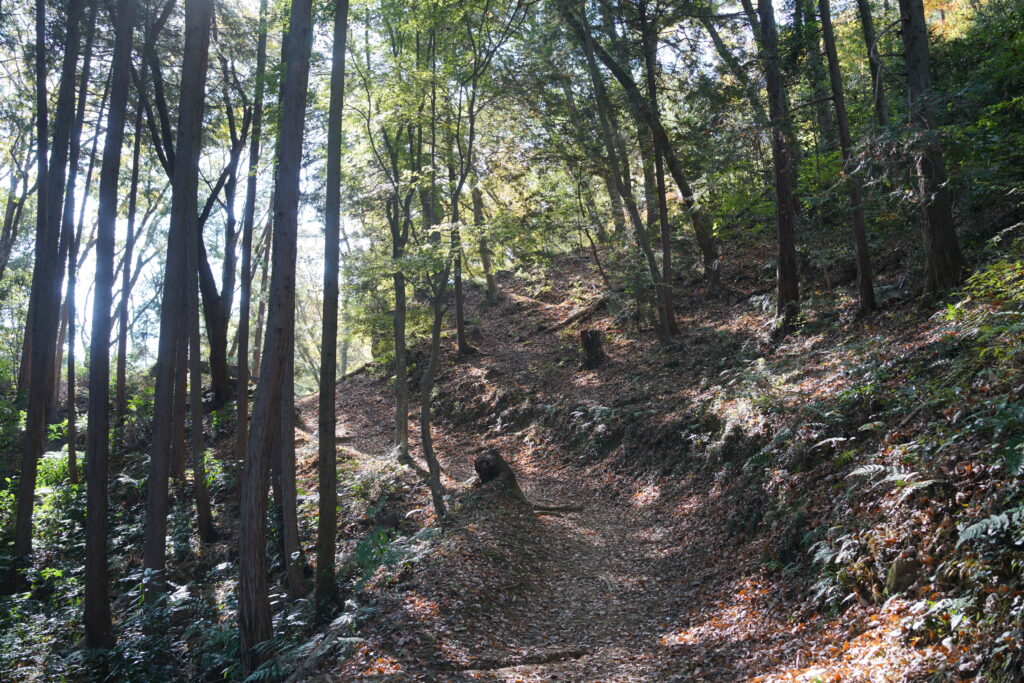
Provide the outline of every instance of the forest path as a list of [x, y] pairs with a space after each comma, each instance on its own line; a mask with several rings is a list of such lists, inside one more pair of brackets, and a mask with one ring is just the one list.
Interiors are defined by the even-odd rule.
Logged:
[[[666, 490], [656, 476], [637, 486], [628, 497], [619, 495], [591, 469], [575, 466], [570, 452], [554, 453], [548, 448], [529, 457], [529, 445], [510, 460], [530, 500], [583, 506], [579, 512], [537, 516], [527, 544], [542, 549], [524, 603], [507, 614], [490, 614], [487, 622], [502, 625], [497, 640], [507, 645], [502, 654], [467, 643], [469, 665], [460, 673], [448, 672], [445, 664], [431, 673], [438, 680], [495, 680], [650, 681], [742, 680], [774, 670], [764, 653], [793, 640], [795, 662], [811, 659], [811, 653], [797, 654], [802, 628], [793, 629], [783, 587], [773, 586], [761, 566], [761, 548], [740, 545], [727, 529], [721, 502], [712, 491], [701, 494]], [[452, 474], [461, 474], [466, 463], [449, 461], [444, 464]], [[471, 620], [466, 629], [481, 627]]]

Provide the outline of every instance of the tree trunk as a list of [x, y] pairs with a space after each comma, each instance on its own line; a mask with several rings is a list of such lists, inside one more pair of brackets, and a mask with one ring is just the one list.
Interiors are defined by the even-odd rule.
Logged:
[[464, 355], [477, 353], [477, 351], [468, 341], [465, 328], [465, 306], [462, 275], [462, 255], [461, 232], [459, 225], [460, 217], [460, 194], [463, 178], [456, 179], [454, 163], [449, 163], [450, 180], [454, 182], [455, 187], [451, 199], [451, 212], [453, 260], [453, 284], [455, 303], [456, 340], [457, 354]]
[[200, 354], [201, 350], [199, 327], [198, 302], [196, 302], [194, 316], [190, 310], [189, 331], [190, 342], [189, 348], [191, 439], [191, 452], [193, 471], [193, 492], [197, 513], [197, 534], [201, 542], [211, 543], [216, 537], [216, 531], [212, 520], [210, 500], [206, 482], [205, 461], [205, 451], [203, 427], [203, 409]]
[[92, 1], [87, 22], [87, 34], [75, 122], [70, 142], [69, 167], [62, 220], [62, 230], [66, 233], [69, 246], [67, 275], [68, 279], [67, 388], [67, 425], [69, 479], [72, 484], [78, 484], [77, 444], [76, 363], [75, 349], [76, 317], [77, 262], [82, 230], [75, 231], [75, 189], [81, 152], [81, 139], [91, 68], [92, 51], [95, 34], [97, 3]]
[[[260, 369], [260, 361], [262, 357], [262, 343], [265, 330], [265, 324], [268, 278], [268, 270], [272, 245], [272, 232], [271, 227], [274, 216], [271, 216], [265, 229], [265, 237], [260, 260], [261, 276], [260, 274], [259, 302], [257, 308], [257, 313], [251, 376], [258, 378]], [[272, 196], [271, 206], [275, 206], [275, 201]]]
[[337, 591], [335, 572], [337, 521], [336, 409], [340, 236], [342, 115], [344, 105], [345, 63], [348, 23], [348, 0], [339, 0], [335, 9], [327, 150], [327, 182], [325, 212], [325, 257], [323, 319], [322, 326], [319, 410], [319, 422], [317, 565], [315, 583], [315, 603], [321, 611], [326, 611], [335, 600]]
[[933, 96], [927, 33], [922, 0], [899, 0], [906, 68], [910, 124], [923, 140], [917, 145], [915, 167], [918, 183], [919, 200], [922, 207], [922, 224], [926, 271], [925, 290], [932, 293], [939, 293], [962, 282], [965, 265], [959, 246], [952, 214], [951, 200], [946, 185], [946, 171], [941, 145], [934, 137], [937, 133], [937, 124], [930, 101]]
[[288, 356], [285, 383], [282, 389], [284, 394], [280, 414], [280, 426], [281, 432], [279, 449], [281, 460], [280, 466], [282, 543], [286, 583], [288, 593], [293, 599], [301, 597], [307, 593], [304, 578], [305, 559], [302, 552], [298, 530], [296, 464], [294, 421], [295, 416], [294, 395], [294, 348], [286, 350]]
[[[50, 413], [48, 417], [48, 423], [58, 423], [58, 413], [60, 402], [61, 373], [64, 359], [64, 345], [66, 340], [68, 323], [70, 290], [68, 290], [60, 306], [58, 320], [58, 330], [55, 348], [54, 369], [52, 395], [50, 401]], [[62, 259], [61, 264], [63, 271], [63, 265], [66, 259]]]
[[446, 267], [437, 279], [439, 284], [434, 289], [432, 300], [433, 318], [431, 328], [429, 361], [420, 380], [420, 420], [421, 442], [424, 458], [427, 462], [429, 478], [428, 483], [436, 516], [439, 521], [443, 521], [447, 515], [444, 500], [444, 492], [440, 477], [440, 466], [433, 448], [431, 428], [432, 416], [431, 396], [440, 354], [440, 338], [445, 308], [444, 299], [447, 286], [448, 267]]
[[[408, 411], [409, 400], [407, 348], [406, 343], [406, 320], [407, 316], [406, 281], [404, 274], [400, 269], [393, 274], [395, 305], [393, 320], [393, 327], [395, 350], [395, 404], [396, 418], [395, 445], [399, 462], [409, 462]], [[400, 258], [399, 254], [394, 260]]]
[[791, 167], [793, 161], [790, 154], [792, 127], [786, 102], [778, 52], [778, 39], [773, 6], [771, 0], [759, 0], [759, 17], [761, 41], [761, 55], [765, 71], [772, 129], [772, 147], [775, 176], [778, 256], [777, 277], [777, 314], [781, 321], [780, 329], [787, 330], [794, 321], [799, 309], [799, 295], [795, 245], [795, 205], [792, 182], [793, 178]]
[[170, 478], [184, 486], [186, 471], [186, 414], [188, 398], [188, 339], [189, 331], [185, 330], [182, 335], [182, 340], [177, 349], [174, 390], [172, 421], [172, 439], [170, 459]]
[[231, 398], [231, 386], [227, 363], [227, 332], [228, 320], [224, 317], [222, 295], [218, 293], [212, 270], [206, 255], [205, 245], [200, 244], [201, 253], [199, 265], [199, 277], [202, 305], [210, 349], [209, 354], [209, 365], [215, 405], [220, 406]]
[[875, 300], [872, 270], [866, 232], [862, 202], [862, 186], [858, 177], [854, 175], [853, 144], [845, 104], [845, 98], [839, 61], [831, 18], [831, 11], [829, 0], [818, 0], [824, 44], [829, 66], [829, 73], [839, 139], [844, 165], [844, 171], [851, 203], [853, 233], [857, 265], [858, 297], [860, 310], [866, 314], [875, 308]]
[[19, 389], [27, 390], [26, 423], [22, 447], [22, 459], [17, 502], [11, 579], [18, 583], [24, 578], [16, 574], [27, 562], [32, 549], [32, 518], [38, 461], [44, 450], [52, 389], [58, 317], [63, 277], [59, 252], [59, 231], [69, 139], [74, 110], [74, 85], [79, 43], [82, 0], [70, 0], [67, 9], [67, 31], [54, 128], [53, 149], [48, 148], [49, 129], [46, 78], [47, 49], [45, 43], [46, 21], [44, 0], [37, 0], [35, 8], [36, 64], [37, 193], [37, 229], [33, 273], [29, 304], [26, 351], [22, 363], [27, 384]]
[[584, 369], [593, 369], [602, 364], [605, 359], [605, 355], [603, 350], [602, 335], [601, 330], [588, 329], [580, 330], [581, 342], [581, 346], [583, 358], [582, 363]]
[[[185, 319], [187, 306], [185, 283], [189, 281], [187, 243], [190, 230], [198, 230], [198, 166], [201, 144], [210, 30], [213, 6], [212, 0], [185, 0], [185, 38], [177, 137], [173, 170], [172, 197], [167, 259], [164, 281], [154, 399], [155, 409], [149, 470], [144, 562], [144, 568], [160, 574], [164, 571], [168, 504], [168, 478], [174, 404], [177, 400], [174, 388], [179, 367], [180, 347], [187, 343], [187, 332], [180, 329], [181, 320]], [[158, 576], [149, 591], [162, 590], [162, 580]]]
[[312, 37], [311, 0], [293, 0], [287, 34], [282, 48], [283, 62], [280, 100], [279, 139], [274, 213], [274, 252], [269, 315], [259, 383], [256, 391], [240, 505], [239, 554], [240, 573], [239, 594], [240, 643], [244, 675], [252, 673], [267, 655], [254, 647], [273, 637], [266, 579], [266, 518], [269, 465], [277, 442], [281, 436], [281, 411], [293, 409], [292, 397], [285, 393], [288, 376], [288, 358], [294, 339], [295, 264], [296, 260], [299, 187], [306, 101]]
[[76, 375], [75, 362], [75, 317], [76, 313], [75, 298], [77, 283], [77, 274], [76, 261], [78, 248], [76, 241], [72, 241], [69, 252], [68, 265], [68, 301], [69, 309], [67, 371], [67, 393], [66, 397], [67, 415], [67, 437], [69, 480], [71, 484], [78, 484], [77, 443]]
[[113, 268], [119, 176], [130, 79], [131, 50], [137, 6], [135, 0], [119, 0], [116, 12], [115, 42], [111, 76], [112, 90], [101, 168], [97, 227], [96, 268], [90, 348], [86, 476], [87, 483], [85, 613], [86, 648], [109, 648], [113, 645], [107, 562], [107, 504], [110, 411], [109, 406], [110, 383], [109, 378], [112, 297], [114, 280]]
[[117, 365], [116, 369], [115, 412], [117, 424], [122, 424], [127, 414], [127, 357], [129, 326], [129, 301], [131, 288], [132, 260], [133, 250], [136, 237], [135, 232], [142, 134], [141, 127], [142, 106], [137, 104], [133, 133], [133, 148], [130, 186], [128, 203], [127, 233], [123, 260], [121, 296], [118, 308], [119, 327]]
[[878, 48], [870, 4], [868, 0], [857, 0], [857, 5], [867, 52], [872, 84], [872, 101], [877, 125], [884, 127], [889, 125], [889, 114], [882, 73], [882, 63]]
[[[669, 334], [673, 336], [679, 334], [674, 314], [672, 265], [671, 230], [668, 219], [667, 194], [665, 179], [663, 153], [652, 136], [654, 151], [655, 174], [662, 255], [662, 272], [661, 293], [669, 327]], [[641, 29], [643, 45], [647, 94], [653, 117], [660, 119], [657, 88], [657, 75], [658, 71], [657, 52], [658, 47], [657, 30], [653, 18], [647, 16], [648, 3], [644, 0], [640, 5], [641, 19]]]
[[[200, 255], [201, 229], [198, 221], [190, 218], [188, 225], [185, 287], [186, 295], [188, 350], [187, 356], [189, 379], [188, 383], [191, 426], [191, 453], [193, 469], [193, 490], [196, 506], [197, 534], [201, 542], [211, 542], [216, 537], [212, 519], [204, 465], [205, 451], [203, 428], [203, 403], [201, 357], [200, 312], [200, 296], [198, 286], [198, 276]], [[180, 398], [176, 398], [183, 428], [184, 424], [185, 381], [184, 343], [179, 357]], [[180, 472], [179, 480], [184, 484], [184, 439], [182, 434], [182, 458], [178, 465]]]
[[479, 245], [480, 255], [486, 282], [487, 301], [492, 304], [497, 302], [499, 295], [495, 276], [493, 272], [492, 259], [492, 254], [487, 237], [483, 232], [485, 222], [482, 192], [479, 187], [474, 187], [471, 194], [473, 206], [474, 223], [481, 234]]
[[248, 430], [249, 345], [252, 280], [252, 253], [257, 194], [257, 176], [261, 151], [261, 144], [267, 44], [267, 0], [261, 0], [260, 5], [259, 33], [257, 45], [256, 84], [254, 97], [245, 205], [243, 213], [241, 283], [239, 303], [238, 346], [237, 356], [238, 376], [236, 399], [236, 473], [240, 481], [247, 446]]

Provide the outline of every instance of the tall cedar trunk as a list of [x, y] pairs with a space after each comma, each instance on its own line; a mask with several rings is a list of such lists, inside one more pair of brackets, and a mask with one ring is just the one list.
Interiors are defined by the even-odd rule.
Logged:
[[337, 525], [336, 412], [340, 235], [340, 204], [342, 126], [345, 80], [345, 62], [348, 22], [348, 0], [338, 0], [335, 10], [327, 149], [327, 180], [325, 214], [325, 254], [323, 320], [321, 343], [319, 421], [317, 562], [315, 584], [315, 601], [319, 609], [326, 611], [336, 598], [335, 562]]
[[[148, 492], [144, 560], [144, 567], [155, 572], [164, 571], [168, 504], [168, 479], [174, 403], [177, 399], [174, 392], [181, 346], [187, 343], [187, 337], [180, 328], [180, 321], [186, 317], [187, 305], [185, 283], [189, 281], [187, 245], [189, 230], [198, 229], [198, 166], [201, 143], [210, 29], [213, 6], [212, 0], [185, 0], [185, 38], [177, 137], [173, 175], [170, 223], [161, 315], [154, 399], [154, 413], [151, 454], [148, 475]], [[152, 587], [159, 590], [163, 581], [157, 581]]]
[[[235, 202], [237, 195], [239, 161], [245, 147], [245, 137], [248, 133], [249, 118], [247, 111], [243, 118], [241, 130], [237, 135], [233, 134], [227, 178], [224, 189], [225, 220], [222, 269], [222, 283], [219, 301], [221, 308], [220, 317], [224, 322], [224, 335], [225, 347], [223, 351], [224, 363], [224, 370], [227, 371], [227, 361], [230, 354], [227, 348], [227, 329], [230, 322], [234, 300], [238, 256], [236, 251], [237, 237], [237, 220], [235, 212]], [[230, 113], [229, 120], [234, 121], [233, 109], [229, 97], [225, 91], [224, 103], [226, 111]], [[215, 401], [229, 399], [231, 394], [218, 396], [218, 388], [214, 384]], [[231, 391], [230, 374], [227, 372], [227, 389]]]
[[872, 99], [876, 124], [880, 126], [889, 126], [889, 112], [882, 74], [882, 65], [881, 58], [878, 48], [872, 13], [869, 0], [857, 0], [858, 11], [867, 52], [872, 85]]
[[127, 233], [122, 264], [122, 277], [121, 296], [118, 308], [119, 325], [115, 399], [115, 412], [117, 423], [122, 424], [127, 414], [127, 354], [129, 327], [129, 303], [132, 278], [132, 260], [134, 245], [136, 238], [135, 232], [142, 135], [141, 126], [142, 108], [141, 104], [137, 104], [134, 123], [132, 163], [128, 204]]
[[[657, 184], [655, 180], [654, 161], [654, 147], [653, 135], [650, 130], [645, 117], [634, 111], [635, 124], [637, 136], [637, 147], [643, 181], [643, 194], [646, 211], [645, 219], [649, 230], [652, 230], [658, 221], [658, 211]], [[652, 284], [660, 291], [661, 282], [656, 281]]]
[[[259, 302], [257, 308], [257, 313], [254, 344], [253, 348], [251, 377], [258, 378], [260, 369], [260, 360], [262, 356], [262, 344], [265, 331], [265, 325], [268, 279], [268, 272], [272, 243], [272, 232], [273, 214], [271, 213], [264, 231], [264, 236], [260, 266]], [[272, 208], [275, 204], [273, 195], [270, 204]]]
[[[49, 402], [50, 412], [48, 419], [49, 423], [59, 422], [58, 415], [60, 398], [61, 374], [64, 357], [63, 352], [67, 333], [69, 310], [69, 293], [66, 293], [59, 309], [58, 322], [58, 331], [55, 349], [54, 368], [52, 394]], [[67, 260], [66, 256], [59, 261], [64, 271], [63, 265]]]
[[[189, 398], [191, 429], [191, 454], [193, 469], [193, 493], [196, 505], [198, 538], [204, 543], [214, 540], [215, 532], [211, 515], [209, 495], [206, 486], [204, 459], [203, 406], [200, 319], [200, 297], [198, 287], [198, 274], [200, 255], [201, 228], [197, 219], [190, 218], [188, 225], [185, 286], [186, 296], [188, 348]], [[179, 353], [180, 398], [175, 398], [184, 424], [185, 372], [184, 353]], [[180, 480], [184, 481], [184, 458], [182, 458]]]
[[227, 366], [227, 332], [228, 320], [224, 315], [221, 295], [218, 291], [210, 265], [205, 253], [205, 246], [201, 244], [200, 271], [200, 288], [202, 295], [202, 306], [210, 348], [209, 365], [215, 405], [221, 405], [230, 399], [231, 391], [230, 377]]
[[962, 282], [965, 263], [960, 250], [953, 220], [951, 201], [946, 182], [946, 171], [941, 145], [934, 137], [937, 133], [937, 124], [930, 101], [933, 96], [927, 33], [922, 0], [899, 0], [905, 61], [906, 65], [910, 123], [922, 138], [915, 153], [915, 169], [918, 180], [918, 193], [922, 208], [922, 224], [926, 271], [925, 290], [936, 294]]
[[92, 49], [94, 41], [98, 3], [94, 1], [90, 5], [89, 17], [87, 21], [87, 35], [80, 81], [75, 122], [70, 141], [69, 167], [65, 193], [65, 199], [62, 220], [62, 231], [66, 236], [69, 246], [67, 273], [68, 278], [67, 387], [67, 435], [69, 478], [72, 484], [78, 484], [77, 443], [77, 424], [75, 351], [76, 319], [77, 262], [81, 236], [75, 229], [75, 190], [81, 153], [81, 134], [84, 122], [85, 109], [91, 70]]
[[[405, 274], [397, 269], [393, 276], [395, 303], [393, 319], [393, 329], [395, 348], [395, 445], [398, 461], [409, 462], [408, 408], [409, 404], [408, 365], [406, 338], [407, 299]], [[395, 261], [401, 258], [401, 252], [393, 255]], [[398, 248], [393, 246], [393, 252], [397, 252]]]
[[859, 310], [865, 313], [875, 309], [875, 303], [872, 269], [867, 239], [862, 202], [862, 186], [858, 177], [853, 174], [853, 146], [845, 104], [845, 98], [839, 61], [831, 18], [831, 10], [829, 0], [818, 0], [823, 40], [828, 61], [830, 80], [840, 146], [845, 168], [844, 173], [851, 202], [852, 222], [857, 268]]
[[187, 328], [181, 332], [182, 340], [176, 351], [174, 391], [172, 421], [172, 439], [170, 461], [170, 477], [180, 484], [184, 483], [186, 471], [186, 416], [188, 397], [187, 379], [188, 375], [188, 332]]
[[[34, 353], [33, 342], [47, 328], [37, 319], [36, 312], [44, 288], [50, 283], [45, 270], [56, 255], [47, 234], [47, 212], [38, 208], [48, 205], [47, 186], [49, 131], [46, 46], [45, 42], [46, 14], [45, 0], [36, 0], [34, 7], [35, 39], [34, 55], [36, 154], [36, 230], [34, 248], [33, 274], [25, 328], [29, 333], [23, 336], [17, 388], [17, 402], [20, 408], [34, 400], [29, 396]], [[28, 415], [33, 422], [26, 424], [26, 433], [23, 438], [22, 471], [28, 463], [34, 481], [35, 464], [44, 449], [44, 442], [35, 443], [45, 436], [45, 425], [39, 426], [35, 422], [42, 422], [33, 415]], [[31, 551], [31, 522], [23, 523], [21, 518], [32, 513], [32, 501], [22, 510], [20, 486], [15, 537], [15, 554], [18, 555], [19, 546], [24, 545], [24, 554]], [[25, 533], [17, 531], [21, 526], [27, 527], [27, 539], [18, 540]], [[46, 400], [36, 397], [35, 402], [42, 404]], [[37, 405], [34, 412], [38, 413], [41, 407]], [[30, 458], [34, 462], [26, 463]]]
[[[595, 43], [592, 39], [585, 15], [578, 13], [581, 7], [572, 0], [563, 0], [562, 9], [564, 17], [577, 35], [578, 40], [583, 48], [588, 70], [593, 87], [601, 131], [609, 166], [618, 191], [626, 206], [634, 232], [634, 236], [647, 264], [653, 282], [658, 283], [661, 278], [644, 223], [631, 190], [627, 187], [623, 171], [628, 162], [625, 158], [620, 158], [616, 144], [610, 118], [611, 106], [602, 76], [598, 68], [595, 56]], [[656, 307], [659, 313], [659, 321], [658, 332], [660, 341], [665, 344], [670, 340], [663, 302], [659, 297]]]
[[298, 532], [296, 464], [294, 424], [295, 413], [294, 402], [294, 347], [290, 346], [286, 351], [286, 365], [285, 382], [282, 388], [283, 400], [279, 416], [281, 433], [279, 450], [280, 456], [281, 520], [281, 535], [286, 585], [289, 595], [293, 598], [299, 598], [306, 594], [304, 575], [305, 560], [301, 548]]
[[477, 185], [471, 192], [473, 210], [474, 224], [481, 235], [479, 245], [480, 256], [485, 276], [487, 297], [488, 302], [495, 303], [498, 299], [498, 290], [492, 264], [492, 254], [486, 234], [483, 232], [485, 220], [482, 191]]
[[[667, 194], [665, 179], [663, 154], [651, 136], [654, 149], [655, 176], [662, 255], [662, 276], [661, 289], [670, 335], [679, 334], [674, 314], [672, 274], [671, 230], [668, 219]], [[658, 71], [657, 54], [657, 30], [653, 19], [647, 15], [648, 4], [645, 0], [640, 4], [642, 37], [648, 100], [654, 116], [660, 119], [657, 90], [657, 75]]]
[[231, 144], [224, 188], [224, 203], [226, 215], [224, 230], [224, 244], [221, 279], [221, 289], [218, 295], [203, 243], [200, 253], [201, 272], [205, 285], [203, 289], [206, 306], [207, 337], [210, 343], [210, 353], [209, 360], [214, 406], [219, 406], [231, 399], [233, 391], [228, 364], [228, 330], [233, 305], [237, 262], [235, 201], [237, 192], [238, 171], [241, 155], [244, 149], [250, 121], [247, 113], [244, 117], [239, 132], [225, 83], [224, 106], [228, 116]]
[[76, 379], [75, 360], [76, 307], [74, 298], [77, 286], [77, 269], [75, 265], [78, 248], [77, 242], [72, 241], [69, 252], [68, 267], [68, 289], [69, 313], [67, 371], [67, 392], [66, 399], [67, 421], [67, 441], [69, 480], [71, 484], [78, 484], [77, 439]]
[[69, 479], [72, 484], [78, 484], [77, 445], [77, 426], [75, 360], [76, 309], [75, 302], [77, 283], [77, 262], [79, 241], [76, 237], [74, 225], [75, 211], [75, 189], [81, 152], [81, 134], [83, 126], [91, 65], [92, 49], [95, 33], [97, 3], [92, 1], [87, 22], [87, 35], [78, 94], [76, 114], [70, 141], [69, 165], [65, 191], [65, 199], [61, 223], [61, 229], [69, 246], [67, 265], [68, 286], [67, 303], [68, 328], [67, 333], [67, 436]]
[[[48, 147], [48, 113], [46, 80], [45, 1], [37, 0], [35, 8], [36, 36], [35, 52], [37, 155], [37, 215], [35, 256], [29, 306], [26, 346], [22, 361], [27, 385], [19, 387], [19, 393], [27, 390], [26, 423], [23, 444], [14, 538], [14, 573], [26, 563], [32, 549], [32, 518], [38, 460], [45, 449], [47, 420], [52, 390], [56, 338], [63, 274], [59, 257], [59, 233], [64, 175], [74, 108], [73, 96], [82, 0], [70, 0], [67, 9], [67, 36], [55, 121], [52, 151]], [[23, 577], [13, 574], [11, 578], [20, 582]]]
[[113, 268], [119, 177], [130, 77], [132, 39], [137, 9], [136, 0], [118, 0], [116, 12], [115, 42], [111, 76], [112, 89], [100, 177], [95, 276], [90, 347], [88, 421], [86, 451], [87, 499], [84, 619], [87, 648], [110, 648], [113, 642], [109, 595], [107, 559], [107, 504], [110, 411], [109, 406], [109, 385], [111, 310], [114, 280]]
[[246, 183], [246, 196], [243, 215], [242, 238], [242, 268], [239, 300], [238, 349], [237, 353], [238, 379], [236, 398], [236, 447], [237, 473], [241, 473], [247, 445], [248, 431], [249, 346], [252, 281], [252, 254], [257, 195], [257, 174], [260, 160], [267, 43], [267, 0], [260, 0], [259, 35], [257, 45], [256, 82], [253, 104], [252, 125], [249, 154], [249, 167]]
[[305, 111], [312, 37], [311, 0], [292, 0], [289, 27], [283, 46], [283, 73], [280, 98], [279, 141], [274, 211], [273, 264], [268, 322], [258, 385], [256, 392], [240, 503], [239, 558], [240, 569], [239, 610], [242, 661], [244, 674], [249, 674], [259, 666], [267, 654], [253, 648], [272, 637], [269, 600], [266, 578], [266, 520], [269, 467], [281, 430], [281, 411], [293, 411], [293, 397], [284, 393], [288, 372], [288, 356], [294, 340], [295, 267], [296, 260], [299, 188]]
[[761, 55], [766, 77], [771, 123], [773, 162], [775, 177], [778, 255], [777, 276], [777, 314], [781, 320], [780, 329], [788, 329], [799, 310], [799, 294], [795, 244], [795, 212], [791, 165], [793, 161], [790, 154], [792, 129], [789, 112], [786, 103], [779, 61], [777, 32], [773, 7], [771, 0], [759, 0], [759, 17], [761, 41]]
[[196, 505], [197, 534], [201, 542], [212, 542], [216, 537], [216, 531], [212, 520], [210, 500], [206, 482], [205, 461], [205, 451], [203, 427], [202, 377], [200, 356], [201, 348], [199, 325], [198, 304], [193, 315], [190, 311], [189, 330], [189, 372], [191, 431], [191, 452], [193, 471], [193, 494]]

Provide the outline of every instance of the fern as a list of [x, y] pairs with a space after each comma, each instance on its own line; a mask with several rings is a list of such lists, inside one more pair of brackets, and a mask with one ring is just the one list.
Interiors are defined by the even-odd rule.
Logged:
[[988, 536], [992, 536], [1017, 527], [1024, 525], [1024, 506], [1019, 506], [1000, 513], [992, 515], [982, 520], [961, 529], [957, 543], [957, 547], [967, 542], [973, 541]]
[[873, 477], [886, 471], [887, 468], [883, 465], [877, 464], [870, 464], [858, 468], [849, 473], [846, 477], [850, 478], [858, 476]]

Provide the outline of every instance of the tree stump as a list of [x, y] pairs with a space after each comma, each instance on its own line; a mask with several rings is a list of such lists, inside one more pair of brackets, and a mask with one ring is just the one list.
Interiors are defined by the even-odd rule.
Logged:
[[581, 344], [583, 356], [582, 365], [584, 369], [593, 369], [599, 366], [605, 359], [605, 355], [603, 349], [602, 334], [600, 330], [588, 329], [584, 329], [580, 331], [581, 340]]
[[549, 505], [530, 501], [520, 487], [512, 469], [496, 450], [490, 450], [477, 458], [474, 463], [474, 468], [480, 480], [481, 484], [486, 485], [492, 482], [526, 504], [539, 514], [552, 513], [573, 512], [581, 510], [581, 506], [559, 505]]
[[527, 500], [519, 485], [514, 472], [508, 464], [497, 451], [491, 450], [477, 458], [474, 463], [474, 468], [482, 484], [496, 483], [520, 499]]

